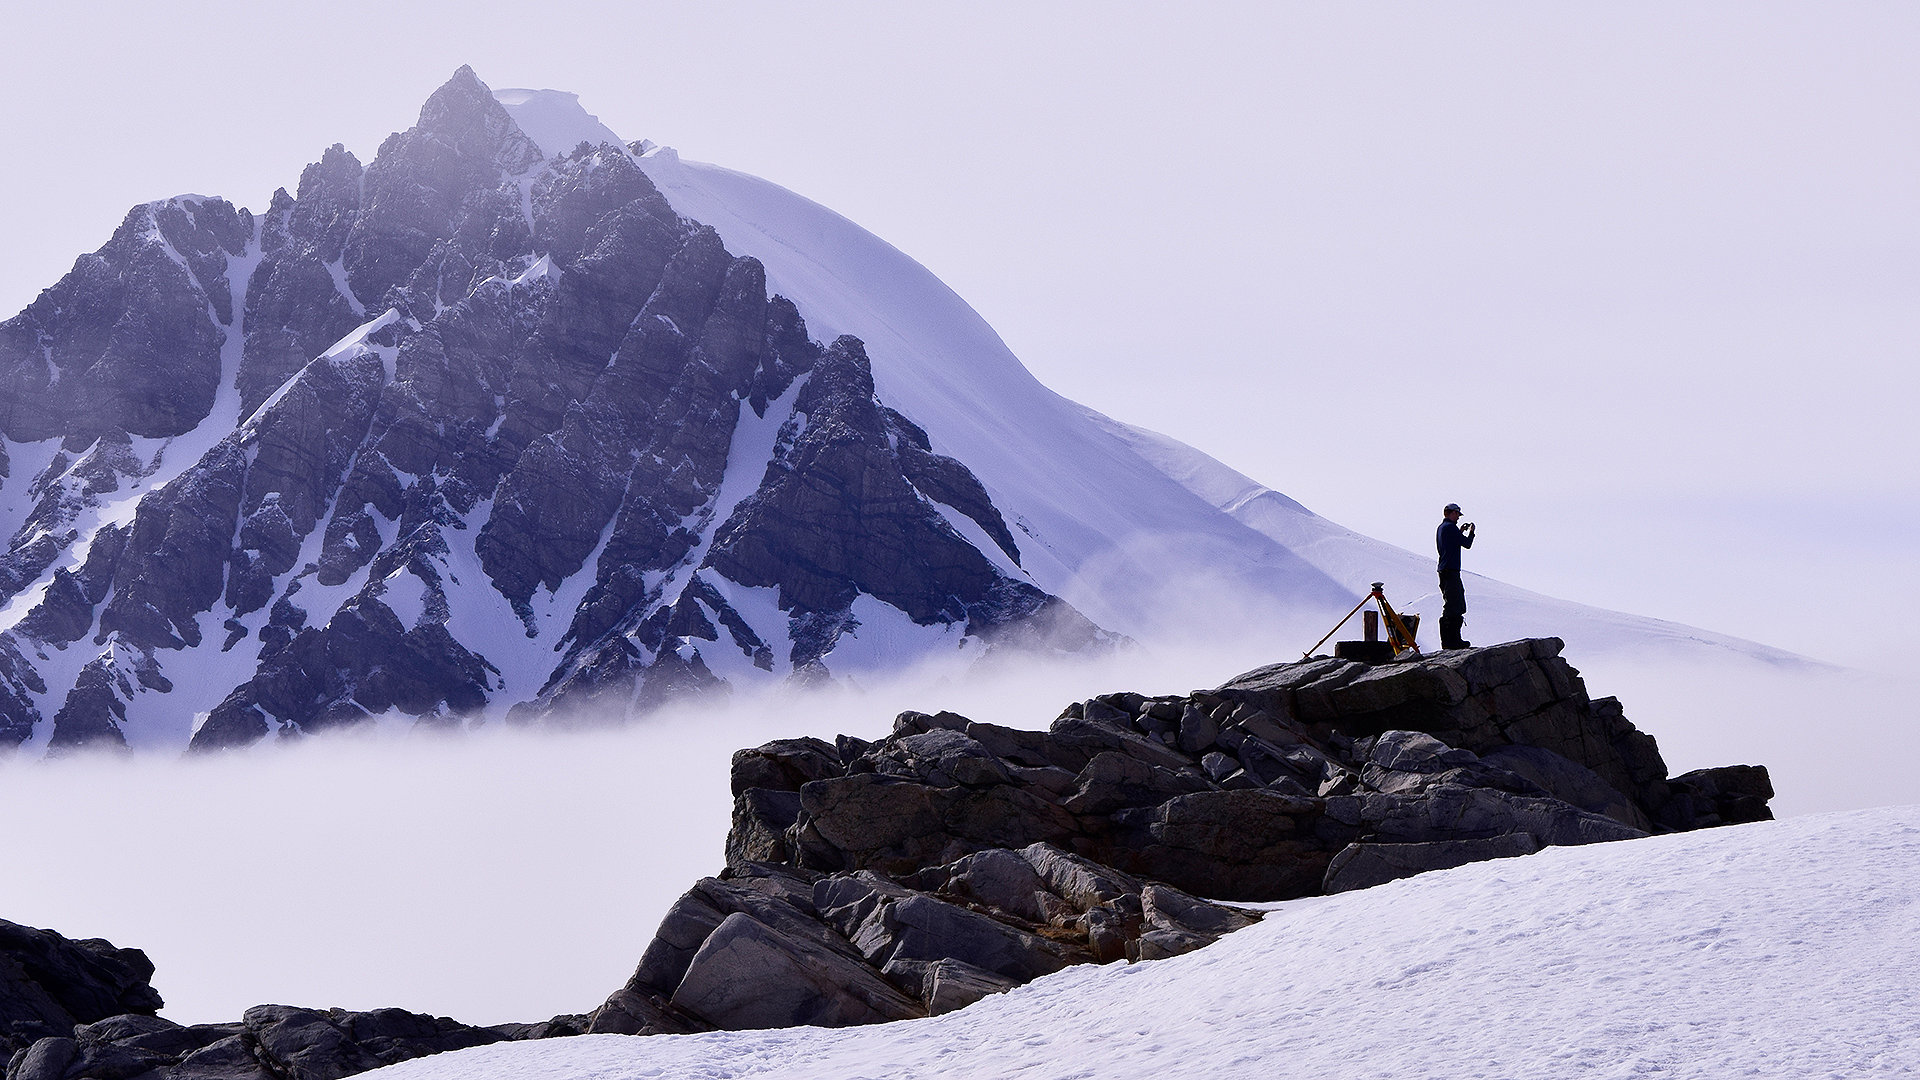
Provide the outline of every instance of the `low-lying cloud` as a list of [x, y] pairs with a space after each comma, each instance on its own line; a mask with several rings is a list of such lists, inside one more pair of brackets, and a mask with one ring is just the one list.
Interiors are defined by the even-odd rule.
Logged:
[[[147, 950], [169, 1017], [186, 1023], [234, 1020], [251, 1004], [407, 1008], [485, 1024], [590, 1010], [627, 978], [667, 907], [698, 877], [719, 871], [729, 816], [728, 761], [735, 750], [785, 736], [884, 735], [899, 709], [948, 710], [1010, 726], [1043, 728], [1067, 702], [1107, 691], [1185, 692], [1292, 653], [1253, 633], [1190, 651], [1132, 649], [1096, 661], [1042, 665], [1015, 660], [812, 691], [774, 691], [700, 703], [624, 726], [581, 724], [566, 732], [489, 727], [463, 735], [364, 733], [264, 744], [242, 752], [190, 759], [150, 754], [0, 764], [0, 814], [9, 834], [0, 874], [0, 917]], [[1672, 770], [1756, 760], [1773, 769], [1781, 815], [1920, 800], [1920, 781], [1869, 764], [1910, 755], [1916, 744], [1912, 686], [1897, 681], [1743, 662], [1680, 667], [1574, 656], [1595, 695], [1616, 694], [1638, 726], [1658, 736]]]

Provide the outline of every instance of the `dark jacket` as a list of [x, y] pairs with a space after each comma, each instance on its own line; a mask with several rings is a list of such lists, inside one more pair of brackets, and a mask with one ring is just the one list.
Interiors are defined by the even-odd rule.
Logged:
[[1436, 540], [1439, 557], [1438, 568], [1443, 571], [1448, 570], [1461, 570], [1460, 552], [1462, 548], [1471, 548], [1474, 538], [1463, 533], [1457, 523], [1442, 520], [1437, 531]]

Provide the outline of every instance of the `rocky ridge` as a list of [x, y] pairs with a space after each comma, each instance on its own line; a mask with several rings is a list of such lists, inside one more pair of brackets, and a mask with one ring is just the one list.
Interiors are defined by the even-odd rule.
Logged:
[[[1214, 689], [1181, 696], [1104, 695], [1070, 705], [1047, 731], [1021, 730], [947, 714], [902, 713], [887, 739], [785, 739], [736, 753], [731, 770], [735, 802], [724, 871], [695, 885], [669, 911], [630, 979], [590, 1015], [482, 1029], [395, 1009], [363, 1013], [260, 1005], [233, 1024], [182, 1027], [159, 1018], [144, 956], [99, 942], [58, 943], [68, 976], [0, 956], [0, 995], [12, 1057], [4, 1080], [244, 1080], [344, 1076], [411, 1057], [495, 1041], [589, 1033], [647, 1034], [804, 1025], [843, 1026], [941, 1014], [1073, 964], [1146, 961], [1190, 952], [1261, 917], [1242, 905], [1369, 887], [1421, 872], [1570, 845], [1768, 819], [1772, 790], [1764, 766], [1735, 765], [1670, 777], [1653, 738], [1633, 727], [1614, 698], [1591, 699], [1555, 639], [1537, 639], [1374, 665], [1325, 658], [1258, 669]], [[18, 928], [44, 954], [56, 935]]]
[[359, 1012], [337, 1009], [315, 1010], [273, 1005], [256, 1006], [235, 1023], [182, 1025], [156, 1015], [165, 1003], [149, 982], [155, 969], [143, 952], [96, 939], [72, 941], [56, 933], [0, 920], [0, 1055], [7, 1080], [123, 1080], [134, 1077], [165, 1080], [330, 1080], [428, 1054], [502, 1041], [579, 1034], [586, 1017], [558, 1017], [540, 1024], [511, 1024], [480, 1028], [396, 1008]]
[[1258, 669], [1210, 691], [1179, 697], [1110, 694], [1072, 705], [1043, 733], [940, 714], [903, 713], [886, 740], [781, 740], [734, 756], [735, 807], [725, 872], [700, 883], [671, 910], [632, 978], [593, 1015], [590, 1031], [638, 1033], [875, 1022], [943, 1012], [1073, 963], [1147, 960], [1193, 950], [1259, 917], [1231, 902], [1278, 901], [1375, 885], [1420, 872], [1538, 850], [1770, 818], [1766, 769], [1735, 765], [1670, 778], [1653, 739], [1627, 722], [1616, 699], [1592, 700], [1553, 638], [1378, 665], [1325, 659]]
[[939, 453], [922, 427], [878, 398], [865, 345], [854, 336], [815, 342], [794, 302], [769, 291], [760, 261], [729, 252], [713, 229], [674, 212], [628, 146], [538, 147], [470, 69], [462, 68], [368, 164], [335, 145], [259, 216], [218, 199], [184, 197], [136, 207], [112, 239], [0, 330], [0, 529], [12, 534], [0, 564], [0, 713], [0, 751], [25, 744], [52, 752], [143, 742], [216, 749], [398, 713], [443, 724], [483, 713], [535, 719], [561, 709], [624, 713], [745, 678], [819, 678], [835, 671], [834, 649], [863, 636], [915, 637], [926, 648], [1102, 648], [1117, 640], [1029, 580], [1013, 530], [967, 465]]

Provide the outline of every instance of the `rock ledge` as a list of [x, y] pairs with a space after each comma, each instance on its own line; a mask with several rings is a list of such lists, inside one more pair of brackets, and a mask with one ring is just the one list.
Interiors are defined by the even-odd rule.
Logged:
[[1070, 705], [1045, 733], [1005, 727], [952, 714], [902, 713], [888, 739], [784, 739], [736, 754], [731, 768], [735, 805], [725, 871], [696, 885], [671, 910], [632, 978], [592, 1016], [592, 1032], [650, 1033], [812, 1024], [832, 1026], [937, 1014], [1074, 963], [1147, 960], [1193, 950], [1260, 917], [1231, 902], [1275, 901], [1377, 885], [1412, 874], [1565, 846], [1768, 818], [1772, 790], [1763, 766], [1730, 766], [1670, 778], [1653, 739], [1630, 725], [1615, 698], [1590, 699], [1557, 639], [1537, 639], [1377, 665], [1325, 659], [1259, 668], [1212, 690], [1172, 698], [1113, 693]]

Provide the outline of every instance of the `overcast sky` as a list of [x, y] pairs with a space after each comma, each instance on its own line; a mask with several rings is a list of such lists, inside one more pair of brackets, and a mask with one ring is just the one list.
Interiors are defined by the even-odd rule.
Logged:
[[1898, 619], [1920, 610], [1920, 374], [1920, 8], [1911, 4], [1450, 4], [1040, 5], [346, 4], [93, 4], [10, 12], [0, 55], [7, 71], [0, 311], [14, 312], [105, 239], [133, 203], [185, 192], [223, 195], [256, 209], [335, 140], [369, 161], [384, 135], [411, 124], [423, 99], [464, 62], [491, 85], [569, 88], [614, 131], [771, 179], [840, 211], [928, 265], [980, 310], [1040, 378], [1070, 398], [1187, 441], [1347, 526], [1422, 551], [1442, 503], [1457, 499], [1484, 528], [1468, 568], [1556, 595], [1726, 631], [1843, 662], [1910, 667]]

